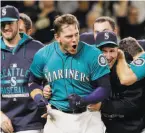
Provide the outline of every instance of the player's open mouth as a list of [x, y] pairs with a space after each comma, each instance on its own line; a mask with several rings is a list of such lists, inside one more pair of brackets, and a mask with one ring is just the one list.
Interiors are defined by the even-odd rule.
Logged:
[[77, 45], [74, 45], [72, 46], [74, 50], [75, 49], [77, 48]]

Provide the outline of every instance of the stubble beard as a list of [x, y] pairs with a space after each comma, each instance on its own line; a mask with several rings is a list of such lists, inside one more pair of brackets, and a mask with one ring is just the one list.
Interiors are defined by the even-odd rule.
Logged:
[[5, 37], [7, 36], [3, 35], [3, 38], [9, 42], [15, 39], [16, 36], [18, 32], [18, 24], [17, 26], [17, 30], [12, 31], [12, 35], [9, 37]]
[[6, 38], [6, 40], [10, 42], [11, 41], [16, 37], [17, 33], [17, 31], [13, 33], [11, 37]]

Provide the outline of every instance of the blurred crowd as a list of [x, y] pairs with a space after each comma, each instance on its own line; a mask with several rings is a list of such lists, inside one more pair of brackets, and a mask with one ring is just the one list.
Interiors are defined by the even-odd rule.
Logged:
[[93, 24], [96, 19], [97, 18], [101, 16], [109, 16], [113, 18], [117, 23], [118, 29], [118, 37], [121, 39], [125, 37], [131, 36], [137, 39], [141, 39], [145, 38], [145, 1], [101, 1], [103, 0], [95, 1], [37, 1], [33, 0], [31, 1], [1, 1], [1, 6], [10, 5], [17, 7], [20, 12], [20, 13], [24, 13], [26, 14], [32, 19], [33, 23], [33, 31], [31, 35], [34, 39], [41, 41], [41, 42], [46, 44], [50, 43], [53, 39], [54, 38], [53, 27], [53, 22], [56, 16], [67, 13], [70, 13], [76, 16], [80, 23], [80, 29], [81, 33], [86, 32], [93, 32]]

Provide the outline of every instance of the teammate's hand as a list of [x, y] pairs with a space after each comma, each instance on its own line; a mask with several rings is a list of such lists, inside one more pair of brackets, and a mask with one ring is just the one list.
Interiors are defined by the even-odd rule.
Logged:
[[44, 110], [41, 114], [41, 118], [47, 118], [48, 113], [47, 112], [47, 107], [44, 107]]
[[120, 49], [118, 49], [118, 55], [117, 59], [125, 59], [125, 57], [124, 52]]
[[3, 113], [1, 111], [1, 117], [0, 126], [2, 130], [6, 133], [13, 133], [14, 130], [12, 124], [11, 120]]
[[39, 99], [39, 103], [38, 101], [37, 104], [38, 110], [41, 116], [44, 114], [47, 114], [47, 107], [48, 101], [42, 96], [40, 100]]
[[43, 90], [43, 95], [45, 98], [50, 99], [51, 95], [51, 87], [48, 85], [46, 85]]
[[52, 109], [50, 104], [49, 103], [46, 107], [47, 109], [46, 113], [45, 111], [43, 115], [41, 115], [41, 118], [47, 118], [48, 115], [50, 115], [50, 110]]
[[87, 108], [91, 111], [99, 111], [101, 107], [101, 102], [94, 104], [87, 105], [89, 106]]
[[[47, 113], [47, 109], [46, 105], [41, 107], [39, 105], [38, 110], [40, 114], [42, 119], [43, 118], [45, 118], [45, 116], [44, 114], [48, 114]], [[44, 117], [42, 117], [43, 115], [44, 115]]]
[[76, 94], [71, 94], [68, 98], [70, 108], [73, 110], [75, 110], [79, 108], [83, 107], [84, 103], [83, 105], [83, 101], [81, 97]]

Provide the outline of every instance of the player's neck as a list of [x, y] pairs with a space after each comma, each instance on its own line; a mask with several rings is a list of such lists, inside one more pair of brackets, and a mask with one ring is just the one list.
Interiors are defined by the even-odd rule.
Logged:
[[9, 47], [15, 47], [21, 39], [20, 35], [18, 34], [11, 40], [7, 40], [3, 38], [4, 43]]
[[61, 46], [63, 45], [59, 45], [61, 51], [65, 54], [70, 53], [66, 50], [64, 50], [66, 49]]
[[139, 53], [133, 57], [133, 59], [137, 59], [138, 57], [144, 53], [145, 53], [145, 51], [143, 51]]

